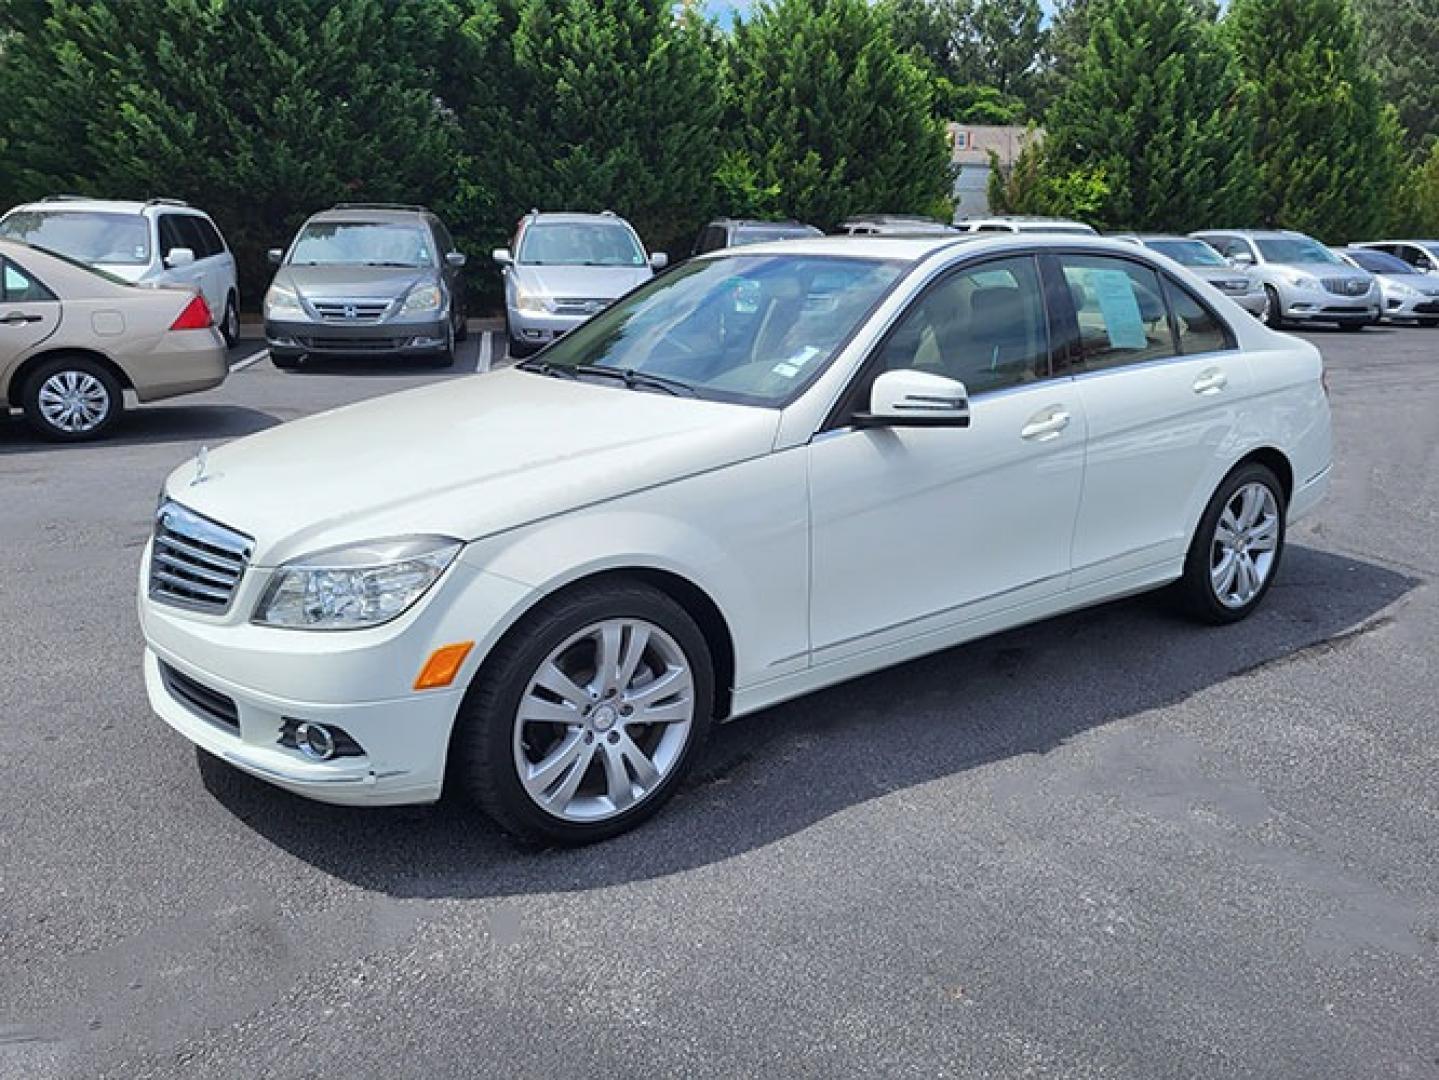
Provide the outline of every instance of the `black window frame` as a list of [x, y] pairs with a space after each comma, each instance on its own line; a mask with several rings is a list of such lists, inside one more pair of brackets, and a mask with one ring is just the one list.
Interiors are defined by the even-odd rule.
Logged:
[[[0, 255], [0, 303], [12, 304], [33, 303], [58, 303], [58, 297], [44, 282], [39, 276], [11, 257]], [[5, 270], [11, 265], [45, 295], [36, 298], [23, 299], [11, 299], [5, 284]]]
[[[932, 292], [956, 276], [980, 270], [986, 264], [1027, 257], [1035, 262], [1036, 278], [1039, 282], [1047, 342], [1046, 358], [1048, 371], [1033, 383], [1022, 384], [1025, 388], [1050, 382], [1060, 376], [1056, 358], [1054, 323], [1050, 292], [1044, 276], [1043, 252], [1034, 248], [1022, 248], [1012, 251], [987, 253], [977, 258], [960, 260], [937, 271], [891, 320], [859, 365], [815, 433], [856, 429], [852, 419], [857, 412], [867, 411], [869, 402], [860, 400], [872, 385], [885, 349], [911, 312]], [[1011, 392], [1015, 387], [1003, 387], [972, 394], [970, 400], [981, 400], [991, 395]]]
[[192, 215], [201, 234], [206, 240], [207, 246], [207, 257], [215, 257], [227, 253], [228, 249], [223, 237], [214, 222], [205, 215]]

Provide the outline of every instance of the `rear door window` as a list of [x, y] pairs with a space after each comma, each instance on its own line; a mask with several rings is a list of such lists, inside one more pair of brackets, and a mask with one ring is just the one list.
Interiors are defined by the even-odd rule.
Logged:
[[19, 303], [52, 301], [56, 298], [45, 286], [13, 261], [6, 259], [0, 259], [0, 299], [7, 303]]
[[1060, 256], [1061, 269], [1075, 309], [1080, 331], [1080, 369], [1098, 370], [1175, 356], [1179, 350], [1169, 321], [1167, 306], [1157, 273], [1149, 267], [1117, 257], [1069, 254]]
[[1217, 351], [1237, 347], [1228, 328], [1218, 316], [1166, 275], [1163, 279], [1164, 294], [1174, 318], [1174, 327], [1178, 335], [1179, 351], [1183, 356]]

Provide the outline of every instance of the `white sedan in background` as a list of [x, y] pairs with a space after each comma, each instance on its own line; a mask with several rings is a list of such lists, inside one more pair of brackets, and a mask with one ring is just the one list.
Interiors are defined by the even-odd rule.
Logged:
[[715, 252], [649, 283], [519, 367], [366, 402], [233, 442], [170, 476], [140, 573], [146, 680], [153, 707], [170, 725], [212, 754], [291, 791], [341, 804], [435, 801], [449, 778], [514, 834], [562, 844], [599, 840], [637, 824], [673, 794], [713, 724], [920, 655], [1075, 608], [1166, 585], [1202, 621], [1230, 623], [1254, 611], [1277, 575], [1288, 525], [1317, 505], [1328, 485], [1332, 446], [1320, 356], [1311, 345], [1268, 329], [1181, 266], [1146, 249], [1095, 237], [978, 236], [911, 239], [819, 238]]

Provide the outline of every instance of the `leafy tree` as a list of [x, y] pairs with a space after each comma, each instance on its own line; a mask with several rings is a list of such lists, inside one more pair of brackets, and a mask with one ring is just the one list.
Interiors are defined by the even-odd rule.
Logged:
[[1356, 0], [1355, 7], [1365, 34], [1365, 57], [1378, 76], [1385, 99], [1396, 106], [1411, 145], [1424, 146], [1439, 136], [1439, 4], [1431, 0]]
[[996, 153], [990, 152], [990, 174], [987, 193], [991, 210], [996, 213], [1029, 214], [1070, 218], [1085, 221], [1098, 221], [1111, 192], [1111, 184], [1103, 166], [1090, 164], [1075, 166], [1061, 165], [1049, 160], [1044, 141], [1031, 129], [1030, 138], [1009, 171], [1003, 169]]
[[1046, 122], [1045, 168], [1058, 177], [1088, 168], [1101, 170], [1109, 188], [1097, 211], [1098, 222], [1108, 227], [1183, 231], [1207, 222], [1246, 223], [1253, 217], [1257, 183], [1249, 147], [1250, 119], [1233, 59], [1214, 24], [1200, 14], [1191, 0], [1088, 0], [1089, 35], [1072, 76], [1050, 108]]
[[496, 190], [497, 217], [488, 227], [504, 229], [528, 209], [614, 210], [628, 217], [656, 248], [687, 240], [709, 210], [714, 173], [720, 167], [718, 61], [710, 27], [690, 12], [677, 19], [668, 0], [503, 0], [493, 32], [485, 20], [474, 33], [463, 110], [471, 151]]
[[60, 190], [114, 197], [177, 196], [211, 211], [239, 256], [242, 295], [254, 304], [267, 276], [262, 250], [283, 240], [305, 214], [339, 200], [423, 201], [454, 211], [484, 197], [461, 153], [457, 118], [439, 102], [434, 64], [454, 30], [455, 8], [435, 0], [352, 0], [344, 4], [320, 4], [305, 0], [30, 0], [5, 6], [17, 34], [5, 46], [6, 107], [0, 117], [13, 197], [26, 198]]
[[1013, 123], [1032, 115], [1047, 32], [1038, 0], [886, 0], [884, 7], [898, 45], [923, 62], [940, 80], [936, 105], [948, 107], [955, 97], [976, 99], [985, 92], [996, 95], [989, 103], [1004, 102], [1003, 119], [982, 119], [941, 112], [944, 119], [978, 122]]
[[965, 124], [998, 125], [1024, 125], [1030, 111], [1023, 101], [989, 87], [966, 84], [955, 85], [943, 77], [938, 77], [934, 83], [935, 115], [941, 118]]
[[1364, 44], [1350, 0], [1235, 0], [1223, 22], [1254, 104], [1257, 125], [1254, 146], [1260, 181], [1259, 217], [1264, 223], [1298, 229], [1332, 243], [1365, 238], [1381, 232], [1391, 216], [1402, 177], [1398, 119], [1382, 105], [1378, 80], [1364, 58]]
[[886, 16], [864, 0], [781, 0], [760, 5], [750, 20], [736, 28], [725, 55], [729, 130], [735, 138], [729, 169], [740, 166], [758, 190], [778, 189], [774, 204], [787, 214], [831, 228], [851, 214], [864, 211], [932, 212], [950, 193], [949, 153], [942, 125], [931, 115], [931, 85], [914, 60], [895, 45]]
[[1046, 46], [1047, 32], [1044, 27], [1042, 10], [1038, 0], [976, 0], [970, 19], [969, 35], [961, 48], [968, 63], [961, 67], [962, 81], [984, 85], [1026, 101], [1031, 101], [1036, 88], [1040, 62]]
[[1400, 197], [1392, 232], [1404, 235], [1430, 237], [1439, 235], [1439, 140], [1435, 140], [1426, 155], [1408, 176]]

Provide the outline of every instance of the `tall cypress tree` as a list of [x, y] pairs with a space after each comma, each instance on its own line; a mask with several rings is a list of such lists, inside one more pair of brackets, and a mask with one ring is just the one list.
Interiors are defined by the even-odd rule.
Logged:
[[1356, 0], [1356, 10], [1365, 34], [1365, 55], [1378, 76], [1385, 100], [1395, 105], [1411, 145], [1422, 147], [1439, 138], [1439, 3], [1434, 0]]
[[912, 57], [895, 45], [887, 16], [864, 0], [781, 0], [759, 6], [750, 20], [736, 28], [726, 56], [729, 109], [727, 128], [734, 138], [728, 171], [745, 175], [746, 186], [772, 193], [774, 207], [796, 217], [830, 228], [857, 211], [935, 212], [951, 190], [947, 146], [942, 125], [931, 116], [930, 85]]
[[1101, 225], [1158, 230], [1186, 230], [1213, 223], [1246, 224], [1255, 213], [1256, 175], [1250, 151], [1250, 116], [1233, 59], [1215, 26], [1191, 0], [1091, 0], [1086, 4], [1087, 40], [1077, 55], [1072, 78], [1062, 87], [1047, 116], [1044, 169], [1060, 176], [1083, 168], [1100, 170], [1109, 188], [1098, 210]]
[[615, 210], [629, 218], [650, 245], [659, 248], [689, 239], [707, 212], [713, 175], [719, 163], [719, 65], [710, 27], [692, 12], [677, 17], [669, 0], [503, 0], [495, 36], [480, 33], [483, 59], [471, 72], [477, 96], [465, 110], [467, 135], [482, 172], [495, 180], [499, 216], [505, 228], [528, 209]]
[[1375, 236], [1388, 225], [1403, 172], [1398, 119], [1382, 104], [1378, 80], [1364, 56], [1363, 39], [1350, 0], [1235, 0], [1223, 23], [1255, 103], [1257, 129], [1253, 146], [1260, 176], [1259, 217], [1264, 223], [1298, 229], [1332, 243]]
[[340, 199], [429, 202], [449, 211], [477, 193], [460, 152], [459, 123], [439, 101], [436, 63], [454, 30], [451, 5], [430, 0], [357, 0], [335, 5], [298, 0], [43, 0], [7, 5], [19, 32], [5, 43], [5, 108], [0, 109], [0, 129], [17, 199], [63, 190], [112, 197], [177, 196], [210, 210], [240, 258], [242, 297], [255, 303], [268, 275], [262, 250], [281, 242], [305, 214]]

